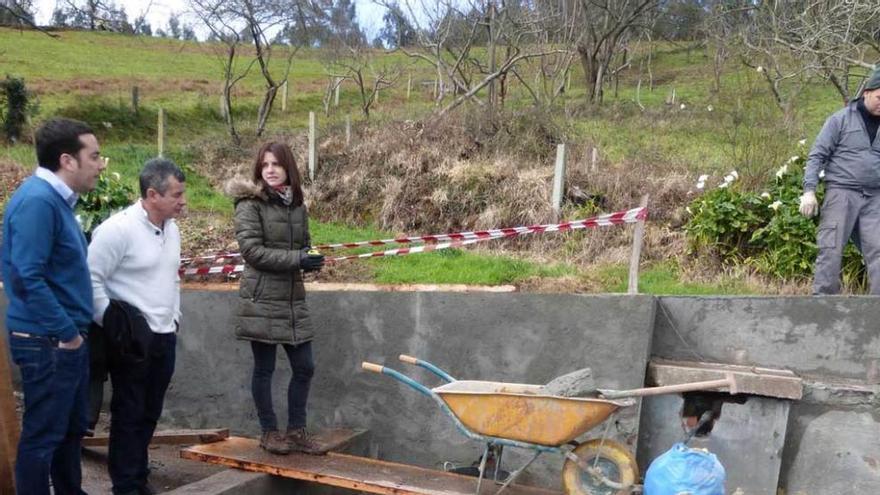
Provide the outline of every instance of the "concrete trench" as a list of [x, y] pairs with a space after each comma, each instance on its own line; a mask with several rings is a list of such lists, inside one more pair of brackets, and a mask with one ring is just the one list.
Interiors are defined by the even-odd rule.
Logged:
[[[428, 372], [397, 362], [397, 354], [410, 354], [432, 362], [458, 378], [540, 384], [577, 368], [592, 367], [599, 388], [636, 388], [643, 385], [647, 360], [652, 357], [786, 368], [805, 377], [805, 399], [795, 402], [753, 396], [743, 404], [726, 404], [712, 436], [697, 443], [715, 452], [727, 470], [729, 494], [830, 495], [844, 493], [880, 493], [880, 416], [877, 408], [880, 308], [874, 297], [673, 297], [421, 291], [310, 290], [308, 298], [318, 333], [314, 346], [317, 368], [309, 404], [311, 427], [349, 426], [370, 429], [368, 444], [358, 446], [358, 453], [441, 470], [444, 461], [466, 466], [479, 457], [480, 446], [464, 437], [430, 400], [386, 377], [360, 371], [360, 362], [371, 361], [393, 367], [430, 386], [438, 383]], [[184, 319], [179, 336], [177, 365], [160, 427], [169, 428], [230, 428], [235, 435], [256, 436], [259, 430], [250, 397], [250, 348], [232, 336], [231, 319], [237, 296], [235, 291], [186, 290], [183, 294]], [[650, 460], [682, 438], [678, 415], [682, 400], [678, 395], [644, 399], [638, 406], [621, 411], [610, 430], [612, 436], [636, 451], [642, 472]], [[337, 493], [341, 491], [215, 468], [193, 485], [171, 487], [182, 493]], [[528, 470], [524, 483], [559, 489], [562, 458], [546, 455]], [[284, 419], [282, 404], [290, 367], [280, 358], [275, 379], [276, 412]], [[505, 468], [512, 468], [527, 459], [524, 451], [505, 450]], [[110, 488], [97, 481], [92, 494]], [[0, 313], [5, 313], [6, 300], [0, 297]], [[602, 435], [597, 428], [585, 437]]]

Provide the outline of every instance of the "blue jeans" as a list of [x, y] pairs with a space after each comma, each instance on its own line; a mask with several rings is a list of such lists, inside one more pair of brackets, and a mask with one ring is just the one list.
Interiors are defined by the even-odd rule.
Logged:
[[149, 473], [148, 460], [148, 448], [163, 408], [164, 397], [174, 371], [176, 351], [176, 334], [153, 334], [146, 361], [135, 365], [114, 362], [109, 369], [112, 386], [110, 436], [108, 458], [108, 469], [113, 486], [113, 492], [117, 494], [143, 490]]
[[[310, 382], [314, 372], [314, 365], [310, 341], [297, 346], [285, 344], [283, 346], [291, 365], [292, 373], [287, 392], [288, 416], [288, 429], [306, 427], [306, 407], [310, 386]], [[276, 416], [273, 409], [272, 392], [272, 376], [275, 368], [277, 344], [268, 344], [251, 340], [251, 345], [254, 357], [254, 367], [252, 379], [252, 392], [262, 432], [278, 430]]]
[[20, 337], [10, 334], [9, 345], [13, 360], [20, 369], [24, 396], [24, 410], [21, 433], [15, 467], [16, 491], [19, 495], [46, 495], [50, 494], [49, 481], [51, 477], [55, 494], [83, 494], [81, 487], [81, 440], [87, 426], [88, 383], [89, 363], [87, 342], [76, 350], [58, 349], [57, 340], [45, 337]]

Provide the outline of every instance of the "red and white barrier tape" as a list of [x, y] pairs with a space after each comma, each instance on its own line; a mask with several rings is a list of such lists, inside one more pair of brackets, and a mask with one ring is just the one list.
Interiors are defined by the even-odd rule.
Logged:
[[633, 209], [599, 216], [587, 219], [560, 223], [485, 230], [433, 235], [374, 240], [349, 243], [329, 244], [314, 246], [320, 250], [330, 250], [394, 244], [419, 243], [437, 243], [451, 241], [501, 237], [526, 233], [560, 231], [580, 229], [598, 226], [605, 226], [626, 223], [632, 223], [645, 218], [647, 213], [646, 207], [638, 207]]
[[[463, 246], [494, 239], [514, 237], [533, 233], [566, 231], [639, 222], [646, 219], [648, 210], [644, 207], [632, 209], [569, 222], [519, 227], [423, 236], [418, 236], [395, 239], [385, 239], [350, 243], [330, 244], [316, 246], [317, 249], [331, 250], [392, 244], [423, 243], [425, 245], [399, 248], [354, 255], [327, 258], [327, 263], [364, 258], [406, 255]], [[227, 264], [216, 266], [180, 269], [180, 276], [240, 273], [244, 268], [244, 264]], [[196, 257], [196, 258], [181, 260], [181, 264], [211, 260], [236, 259], [240, 257], [240, 253], [222, 253], [217, 255]]]
[[[464, 240], [457, 240], [446, 243], [436, 244], [426, 244], [419, 246], [400, 248], [390, 250], [373, 252], [368, 253], [330, 258], [326, 258], [326, 263], [333, 263], [341, 261], [363, 258], [396, 256], [454, 248], [495, 239], [502, 237], [512, 237], [520, 234], [514, 233], [491, 237], [486, 237]], [[246, 266], [243, 264], [229, 264], [225, 265], [185, 269], [180, 272], [182, 277], [183, 276], [241, 273]]]

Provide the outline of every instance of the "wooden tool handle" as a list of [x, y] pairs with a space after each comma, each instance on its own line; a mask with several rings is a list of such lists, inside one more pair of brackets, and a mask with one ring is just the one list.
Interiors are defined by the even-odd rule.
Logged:
[[738, 393], [738, 388], [734, 377], [732, 373], [726, 373], [724, 379], [654, 387], [620, 391], [610, 390], [598, 390], [605, 399], [614, 399], [628, 397], [640, 397], [670, 394], [694, 391], [711, 390], [715, 390], [721, 388], [728, 388], [729, 393], [733, 395]]
[[402, 362], [414, 365], [418, 365], [418, 359], [412, 356], [407, 355], [405, 354], [401, 354], [398, 359]]
[[383, 373], [384, 366], [376, 364], [367, 362], [362, 362], [362, 369], [373, 372], [379, 373]]

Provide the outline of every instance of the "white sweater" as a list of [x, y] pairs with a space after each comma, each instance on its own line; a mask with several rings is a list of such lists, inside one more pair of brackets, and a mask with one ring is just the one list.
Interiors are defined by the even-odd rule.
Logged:
[[113, 215], [94, 230], [88, 252], [88, 259], [94, 296], [94, 321], [101, 325], [110, 299], [122, 300], [138, 308], [144, 315], [154, 333], [170, 333], [176, 330], [175, 322], [180, 322], [180, 282], [178, 274], [180, 259], [180, 233], [174, 220], [166, 220], [164, 229], [153, 226], [139, 200], [138, 201], [126, 209]]

